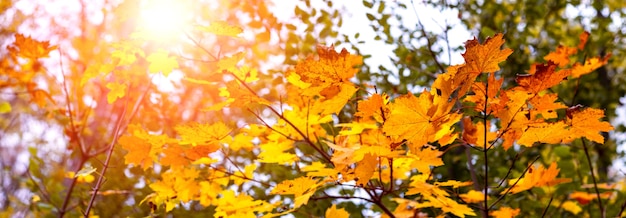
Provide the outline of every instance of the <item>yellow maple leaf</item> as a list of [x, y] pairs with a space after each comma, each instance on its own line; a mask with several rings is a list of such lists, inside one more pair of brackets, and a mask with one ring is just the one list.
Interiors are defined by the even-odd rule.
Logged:
[[[484, 194], [481, 192], [475, 190], [471, 190], [467, 193], [463, 194], [459, 194], [459, 197], [464, 201], [467, 203], [478, 203], [484, 201]], [[489, 200], [489, 197], [488, 198]]]
[[605, 121], [600, 121], [600, 119], [604, 118], [604, 111], [600, 109], [590, 108], [583, 108], [579, 106], [575, 106], [567, 109], [567, 117], [570, 118], [566, 121], [569, 126], [569, 133], [567, 136], [566, 142], [570, 142], [577, 138], [581, 138], [584, 137], [592, 141], [602, 144], [604, 143], [604, 137], [598, 132], [606, 132], [610, 131], [614, 129], [612, 125]]
[[524, 146], [528, 147], [532, 147], [536, 142], [541, 143], [556, 144], [560, 143], [569, 136], [568, 133], [570, 132], [566, 129], [567, 125], [562, 122], [551, 123], [541, 122], [530, 125], [522, 134], [517, 143]]
[[141, 57], [144, 57], [145, 55], [144, 51], [129, 42], [124, 42], [120, 43], [116, 43], [111, 46], [116, 49], [115, 50], [111, 52], [111, 57], [115, 59], [117, 64], [115, 65], [118, 66], [130, 65], [133, 63], [137, 60], [137, 55]]
[[318, 187], [322, 185], [319, 180], [308, 177], [299, 177], [292, 180], [286, 180], [275, 186], [270, 193], [273, 194], [279, 194], [284, 195], [291, 194], [295, 196], [295, 209], [303, 205], [308, 203], [308, 199], [314, 194]]
[[234, 184], [239, 185], [247, 181], [255, 179], [253, 178], [254, 174], [253, 174], [257, 167], [257, 165], [253, 163], [245, 166], [243, 172], [241, 171], [237, 171], [233, 174], [234, 176], [232, 177]]
[[227, 126], [221, 122], [210, 124], [202, 124], [194, 123], [183, 125], [178, 125], [174, 127], [175, 130], [181, 138], [180, 143], [181, 145], [185, 145], [198, 146], [198, 145], [211, 146], [214, 151], [218, 149], [220, 145], [219, 144], [220, 141], [225, 138], [231, 133], [232, 129]]
[[461, 117], [461, 114], [450, 113], [451, 103], [445, 102], [446, 106], [442, 107], [433, 104], [433, 97], [430, 92], [424, 91], [417, 97], [410, 93], [395, 99], [395, 101], [390, 106], [390, 114], [383, 126], [383, 130], [386, 135], [408, 140], [414, 148], [419, 148], [430, 141], [435, 141], [440, 139], [447, 134], [451, 134], [453, 129], [452, 125], [459, 121]]
[[341, 208], [337, 208], [337, 204], [336, 206], [334, 203], [332, 207], [327, 209], [325, 213], [325, 217], [332, 218], [349, 218], [349, 214], [348, 212]]
[[127, 85], [123, 83], [119, 83], [111, 82], [106, 84], [106, 87], [110, 90], [108, 94], [107, 95], [107, 100], [109, 104], [113, 104], [118, 98], [121, 98], [125, 96], [126, 92]]
[[497, 218], [512, 218], [520, 214], [520, 209], [518, 208], [514, 209], [509, 207], [501, 207], [497, 210], [490, 211], [489, 215], [494, 217]]
[[507, 57], [514, 51], [508, 48], [504, 49], [500, 49], [504, 43], [503, 34], [499, 33], [491, 37], [486, 39], [484, 44], [480, 44], [477, 39], [469, 40], [465, 43], [466, 51], [463, 55], [466, 63], [465, 69], [472, 73], [494, 72], [500, 69], [497, 64], [507, 59]]
[[286, 140], [277, 141], [273, 140], [266, 143], [260, 144], [261, 153], [257, 157], [259, 162], [266, 163], [291, 164], [298, 160], [298, 156], [292, 153], [288, 153], [287, 151], [293, 148], [293, 142]]
[[225, 36], [236, 37], [241, 33], [243, 32], [243, 29], [237, 26], [231, 25], [226, 22], [222, 21], [211, 21], [210, 25], [208, 26], [197, 26], [197, 29], [206, 32], [212, 33], [212, 34]]
[[355, 178], [356, 184], [363, 187], [364, 185], [368, 183], [370, 179], [376, 170], [376, 168], [378, 165], [378, 159], [373, 155], [367, 154], [365, 155], [364, 155], [363, 159], [358, 162], [356, 167], [355, 170]]
[[561, 206], [564, 210], [569, 212], [575, 215], [576, 215], [582, 211], [582, 208], [574, 201], [565, 201]]
[[[547, 169], [542, 166], [537, 167], [533, 167], [527, 171], [523, 178], [519, 179], [516, 185], [511, 188], [509, 194], [515, 194], [535, 187], [550, 186], [562, 183], [570, 182], [572, 180], [568, 178], [556, 178], [560, 170], [557, 166], [556, 162], [552, 162], [550, 166]], [[518, 179], [509, 180], [509, 184], [514, 184]], [[505, 189], [502, 194], [506, 193]]]
[[146, 59], [150, 64], [149, 67], [149, 71], [152, 73], [162, 72], [164, 76], [168, 76], [172, 71], [174, 68], [178, 68], [179, 66], [177, 61], [175, 57], [170, 57], [167, 50], [161, 49], [160, 49], [155, 52], [149, 55]]
[[389, 112], [389, 108], [387, 107], [389, 100], [389, 96], [384, 93], [381, 95], [376, 93], [376, 94], [371, 95], [368, 99], [359, 101], [358, 104], [357, 111], [354, 116], [370, 119], [372, 118], [376, 121], [382, 123], [384, 122], [383, 117]]
[[331, 181], [333, 181], [337, 180], [340, 173], [337, 169], [333, 167], [329, 167], [322, 163], [318, 161], [315, 162], [311, 163], [311, 165], [309, 165], [302, 167], [302, 171], [307, 173], [308, 178], [309, 177], [316, 177], [327, 178]]

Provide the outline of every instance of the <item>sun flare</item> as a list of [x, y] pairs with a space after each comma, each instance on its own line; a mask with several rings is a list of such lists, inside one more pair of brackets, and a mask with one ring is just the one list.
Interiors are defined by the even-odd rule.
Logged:
[[138, 25], [140, 30], [146, 38], [157, 40], [171, 40], [181, 35], [183, 30], [192, 14], [190, 10], [183, 4], [178, 1], [164, 0], [147, 0], [142, 3]]

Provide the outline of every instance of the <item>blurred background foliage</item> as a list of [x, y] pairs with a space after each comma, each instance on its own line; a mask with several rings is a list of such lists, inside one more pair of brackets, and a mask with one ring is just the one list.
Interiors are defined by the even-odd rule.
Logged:
[[[333, 44], [350, 49], [365, 57], [365, 63], [355, 79], [363, 88], [359, 96], [374, 92], [386, 92], [393, 96], [418, 91], [427, 86], [450, 65], [459, 63], [464, 41], [474, 36], [481, 40], [500, 32], [504, 33], [507, 47], [515, 50], [499, 71], [507, 84], [513, 84], [514, 75], [526, 73], [532, 63], [543, 61], [542, 57], [560, 45], [573, 46], [578, 43], [578, 35], [585, 30], [591, 33], [589, 42], [577, 61], [590, 57], [612, 54], [609, 64], [580, 80], [568, 80], [554, 90], [569, 107], [579, 104], [604, 109], [608, 119], [618, 124], [616, 109], [626, 93], [625, 27], [626, 2], [616, 0], [602, 1], [571, 1], [551, 0], [505, 1], [485, 0], [447, 1], [371, 0], [344, 2], [325, 0], [305, 0], [292, 2], [253, 0], [237, 1], [218, 0], [197, 2], [185, 1], [181, 2], [189, 11], [188, 22], [201, 24], [217, 20], [240, 26], [246, 31], [245, 40], [236, 41], [189, 32], [185, 42], [173, 44], [158, 42], [138, 42], [146, 51], [167, 47], [178, 49], [182, 70], [190, 77], [208, 79], [211, 66], [183, 60], [190, 57], [209, 62], [211, 57], [196, 48], [203, 44], [213, 52], [228, 55], [243, 51], [251, 67], [260, 69], [260, 78], [270, 84], [277, 78], [275, 72], [284, 72], [299, 60], [314, 53], [316, 44]], [[113, 126], [118, 117], [119, 106], [106, 104], [105, 85], [97, 82], [84, 89], [79, 86], [81, 76], [90, 66], [110, 59], [110, 44], [127, 38], [141, 24], [135, 19], [145, 1], [15, 1], [0, 2], [0, 45], [4, 48], [12, 42], [14, 33], [21, 33], [59, 45], [62, 56], [53, 52], [50, 59], [42, 62], [46, 69], [35, 69], [34, 83], [0, 83], [0, 99], [10, 102], [13, 112], [0, 115], [0, 217], [26, 216], [55, 216], [67, 202], [67, 215], [78, 216], [88, 200], [90, 189], [89, 183], [78, 183], [72, 191], [72, 181], [64, 175], [88, 165], [98, 168], [102, 166], [103, 150], [113, 139]], [[221, 117], [232, 117], [221, 121], [235, 123], [256, 118], [242, 111], [202, 112], [198, 110], [216, 103], [218, 91], [173, 79], [174, 91], [162, 90], [153, 83], [144, 83], [154, 79], [145, 74], [138, 87], [152, 90], [151, 101], [142, 101], [143, 108], [134, 119], [142, 123], [151, 123], [152, 130], [167, 133], [174, 124], [190, 121], [205, 122], [217, 121]], [[571, 145], [543, 145], [527, 149], [494, 150], [491, 154], [494, 169], [489, 173], [494, 183], [508, 173], [508, 166], [513, 166], [513, 175], [519, 175], [538, 155], [542, 164], [557, 160], [563, 177], [573, 178], [574, 182], [562, 186], [553, 196], [557, 197], [567, 190], [578, 190], [591, 182], [581, 143], [577, 141]], [[149, 213], [150, 205], [137, 205], [151, 190], [144, 185], [158, 176], [159, 169], [151, 173], [124, 166], [122, 150], [118, 149], [113, 157], [113, 165], [103, 189], [116, 191], [98, 198], [94, 213], [104, 217], [120, 217]], [[624, 171], [611, 171], [611, 165], [624, 155], [617, 146], [623, 143], [618, 136], [626, 130], [621, 123], [607, 138], [605, 145], [593, 144], [592, 160], [600, 182], [614, 183], [624, 178]], [[434, 171], [438, 179], [469, 180], [468, 157], [481, 164], [481, 157], [461, 146], [448, 151], [444, 157], [446, 167]], [[536, 208], [522, 211], [524, 217], [538, 216], [544, 208], [535, 203], [551, 197], [542, 193], [529, 192], [520, 199], [504, 202], [514, 208]], [[213, 209], [200, 207], [196, 202], [174, 210], [173, 216], [204, 217]], [[295, 172], [261, 164], [258, 170], [278, 181], [295, 177]], [[332, 199], [318, 199], [315, 204], [308, 204], [295, 216], [321, 215]], [[47, 92], [52, 100], [40, 107], [23, 90], [32, 85]], [[3, 72], [26, 73], [8, 63], [8, 54], [3, 48], [0, 52]], [[340, 205], [357, 214], [368, 209], [363, 204], [345, 202]], [[262, 93], [266, 98], [278, 101], [275, 90], [267, 87]], [[59, 81], [66, 81], [72, 96], [66, 96]], [[236, 162], [245, 162], [251, 154], [242, 152]], [[81, 129], [81, 134], [72, 133], [72, 124]], [[73, 120], [68, 118], [67, 107], [74, 111]], [[258, 195], [263, 195], [262, 187], [252, 187]], [[624, 202], [626, 198], [621, 195], [611, 201]], [[608, 208], [610, 214], [616, 214], [620, 208]], [[589, 214], [598, 208], [588, 205]], [[73, 193], [69, 201], [64, 200], [68, 193]], [[549, 214], [559, 214], [555, 208]]]

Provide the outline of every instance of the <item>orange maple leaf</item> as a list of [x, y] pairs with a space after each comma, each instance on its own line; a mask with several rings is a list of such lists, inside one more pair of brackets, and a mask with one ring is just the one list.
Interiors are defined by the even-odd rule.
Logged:
[[341, 84], [346, 83], [350, 84], [350, 79], [359, 71], [355, 66], [362, 64], [362, 57], [357, 55], [352, 55], [344, 49], [339, 53], [335, 51], [334, 46], [327, 47], [322, 45], [318, 45], [317, 50], [319, 57], [317, 59], [312, 56], [308, 57], [305, 61], [298, 62], [292, 73], [298, 74], [299, 78], [290, 75], [290, 82], [302, 81], [301, 86], [305, 84], [311, 84], [309, 88], [316, 91], [311, 94], [316, 94], [323, 93], [323, 97], [330, 98], [339, 93]]
[[388, 100], [389, 102], [389, 97], [385, 94], [381, 95], [376, 93], [371, 96], [366, 100], [362, 100], [358, 102], [358, 110], [354, 115], [363, 118], [368, 118], [372, 117], [375, 120], [381, 123], [384, 122], [382, 118], [389, 112], [389, 108], [387, 106]]
[[555, 72], [557, 65], [551, 62], [546, 63], [548, 64], [533, 64], [529, 70], [529, 74], [521, 75], [517, 75], [516, 81], [519, 85], [520, 89], [533, 93], [539, 93], [539, 92], [554, 86], [558, 84], [568, 76], [571, 74], [571, 70], [565, 69], [560, 70]]
[[49, 52], [56, 49], [58, 46], [50, 46], [49, 41], [37, 41], [31, 38], [30, 36], [26, 37], [21, 34], [17, 33], [14, 35], [16, 40], [12, 45], [8, 47], [8, 51], [9, 50], [13, 56], [20, 56], [26, 58], [32, 59], [36, 59], [46, 57], [48, 57]]
[[129, 152], [125, 156], [125, 164], [134, 164], [141, 167], [145, 170], [153, 165], [153, 159], [150, 155], [151, 153], [152, 145], [145, 141], [135, 136], [120, 136], [118, 142], [123, 148]]
[[573, 78], [577, 78], [583, 75], [590, 73], [599, 68], [607, 64], [611, 54], [609, 53], [604, 57], [602, 58], [596, 57], [588, 59], [585, 61], [584, 65], [576, 62], [572, 68], [572, 76]]
[[507, 59], [507, 57], [514, 51], [507, 48], [502, 50], [501, 48], [505, 41], [503, 39], [503, 34], [499, 33], [494, 36], [486, 39], [484, 44], [480, 44], [477, 39], [469, 40], [465, 43], [466, 51], [463, 55], [466, 63], [466, 67], [469, 72], [474, 73], [480, 73], [487, 72], [489, 73], [497, 71], [501, 68], [497, 64]]
[[497, 218], [511, 218], [515, 217], [520, 214], [520, 209], [518, 208], [514, 209], [509, 207], [502, 207], [497, 210], [490, 211], [489, 215], [494, 217]]
[[556, 64], [560, 67], [563, 67], [570, 63], [570, 56], [577, 53], [577, 48], [564, 46], [559, 46], [556, 50], [556, 51], [551, 52], [543, 58], [545, 59], [543, 60], [550, 61]]
[[[511, 188], [509, 193], [513, 194], [521, 192], [535, 187], [550, 186], [562, 183], [570, 182], [572, 180], [568, 178], [556, 178], [560, 170], [557, 166], [556, 162], [552, 162], [550, 166], [546, 169], [542, 166], [530, 168], [527, 173], [519, 181], [516, 185]], [[514, 184], [518, 179], [513, 179], [508, 182]], [[506, 193], [506, 190], [501, 193], [503, 194]]]

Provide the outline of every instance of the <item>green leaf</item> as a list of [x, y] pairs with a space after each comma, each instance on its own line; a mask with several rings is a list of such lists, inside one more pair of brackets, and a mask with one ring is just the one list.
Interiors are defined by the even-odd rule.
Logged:
[[74, 177], [76, 178], [76, 177], [89, 175], [95, 172], [98, 169], [91, 167], [93, 166], [87, 166], [77, 172]]

